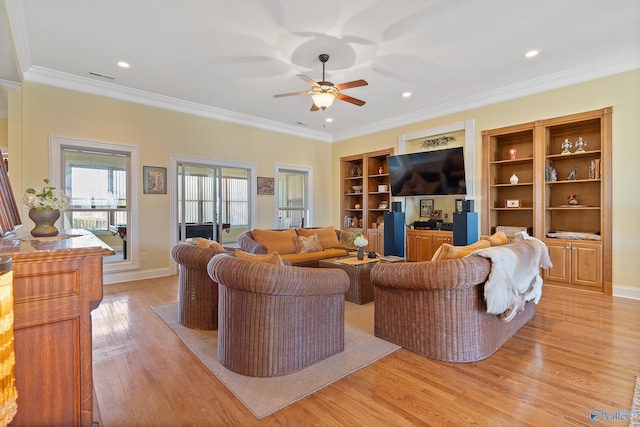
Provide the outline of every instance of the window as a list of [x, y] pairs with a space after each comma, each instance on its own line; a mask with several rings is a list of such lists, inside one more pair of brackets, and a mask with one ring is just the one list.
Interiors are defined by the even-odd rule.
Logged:
[[311, 227], [309, 190], [310, 186], [310, 169], [282, 165], [277, 167], [277, 222], [276, 227], [285, 229], [292, 228], [297, 228], [302, 225]]

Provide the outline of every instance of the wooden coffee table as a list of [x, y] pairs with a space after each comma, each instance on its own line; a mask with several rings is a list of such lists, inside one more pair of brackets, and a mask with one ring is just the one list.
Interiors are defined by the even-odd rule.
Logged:
[[345, 271], [348, 275], [350, 279], [350, 285], [345, 295], [345, 300], [357, 304], [365, 304], [374, 301], [373, 285], [370, 279], [370, 272], [372, 267], [379, 262], [379, 258], [371, 259], [365, 258], [362, 262], [358, 262], [355, 256], [343, 256], [345, 257], [330, 258], [319, 261], [319, 268], [339, 268]]

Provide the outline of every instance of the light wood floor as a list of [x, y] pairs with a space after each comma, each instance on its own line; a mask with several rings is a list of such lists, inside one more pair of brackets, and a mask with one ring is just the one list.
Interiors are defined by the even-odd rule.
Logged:
[[[466, 364], [454, 364], [434, 361], [402, 349], [261, 421], [257, 420], [204, 366], [149, 307], [177, 300], [177, 276], [165, 278], [106, 285], [103, 303], [93, 313], [94, 383], [102, 426], [251, 426], [255, 425], [312, 426], [369, 426], [456, 425], [500, 426], [529, 425], [579, 426], [594, 425], [589, 416], [594, 408], [610, 412], [630, 410], [635, 377], [640, 374], [640, 302], [545, 286], [542, 299], [537, 307], [537, 315], [497, 352], [487, 360]], [[606, 422], [599, 425], [627, 425]]]

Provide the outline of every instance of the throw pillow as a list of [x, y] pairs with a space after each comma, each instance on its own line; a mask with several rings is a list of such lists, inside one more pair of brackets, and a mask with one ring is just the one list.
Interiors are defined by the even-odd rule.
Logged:
[[282, 254], [296, 253], [296, 249], [295, 240], [297, 236], [295, 229], [285, 230], [270, 230], [254, 229], [252, 232], [254, 240], [263, 245], [267, 248], [267, 253], [275, 252]]
[[329, 227], [317, 228], [311, 228], [307, 229], [303, 228], [297, 230], [297, 234], [300, 236], [308, 237], [314, 234], [317, 234], [323, 249], [326, 249], [338, 247], [340, 244], [335, 230], [333, 226], [327, 226]]
[[323, 251], [323, 247], [317, 234], [312, 235], [307, 237], [303, 236], [297, 236], [297, 253], [306, 253], [319, 252]]
[[357, 233], [352, 231], [341, 230], [340, 235], [339, 246], [340, 248], [344, 248], [350, 250], [357, 250], [357, 248], [354, 243], [353, 243]]
[[254, 262], [259, 262], [270, 263], [276, 265], [285, 265], [281, 258], [278, 252], [271, 252], [270, 254], [262, 255], [251, 254], [243, 251], [239, 249], [236, 249], [235, 254], [237, 258], [248, 260]]
[[443, 243], [434, 254], [431, 261], [435, 261], [462, 258], [466, 256], [479, 249], [487, 248], [491, 246], [489, 240], [480, 240], [470, 245], [464, 246], [454, 246], [447, 243]]
[[480, 239], [483, 240], [487, 240], [489, 241], [491, 246], [498, 246], [509, 243], [508, 242], [508, 238], [504, 232], [499, 231], [490, 236], [481, 236]]
[[214, 249], [218, 252], [224, 252], [225, 250], [223, 246], [219, 243], [215, 241], [206, 239], [204, 238], [200, 237], [196, 238], [196, 245], [199, 247], [210, 248]]

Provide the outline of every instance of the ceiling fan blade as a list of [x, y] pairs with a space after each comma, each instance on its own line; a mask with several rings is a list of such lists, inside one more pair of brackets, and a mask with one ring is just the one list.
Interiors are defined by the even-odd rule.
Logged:
[[304, 80], [309, 84], [314, 87], [319, 86], [319, 84], [315, 81], [309, 77], [305, 75], [301, 74], [297, 74], [296, 76]]
[[287, 93], [274, 95], [274, 97], [281, 97], [299, 95], [305, 95], [309, 93], [308, 91], [305, 91], [301, 92]]
[[356, 87], [364, 86], [368, 85], [368, 82], [362, 79], [354, 81], [353, 81], [336, 85], [335, 84], [336, 89], [341, 90], [343, 90]]
[[349, 102], [356, 105], [361, 106], [365, 104], [365, 101], [363, 101], [340, 93], [336, 95], [336, 98], [340, 99], [344, 101]]
[[319, 110], [319, 106], [318, 108], [315, 103], [312, 103], [312, 107], [311, 107], [310, 111], [317, 111]]

